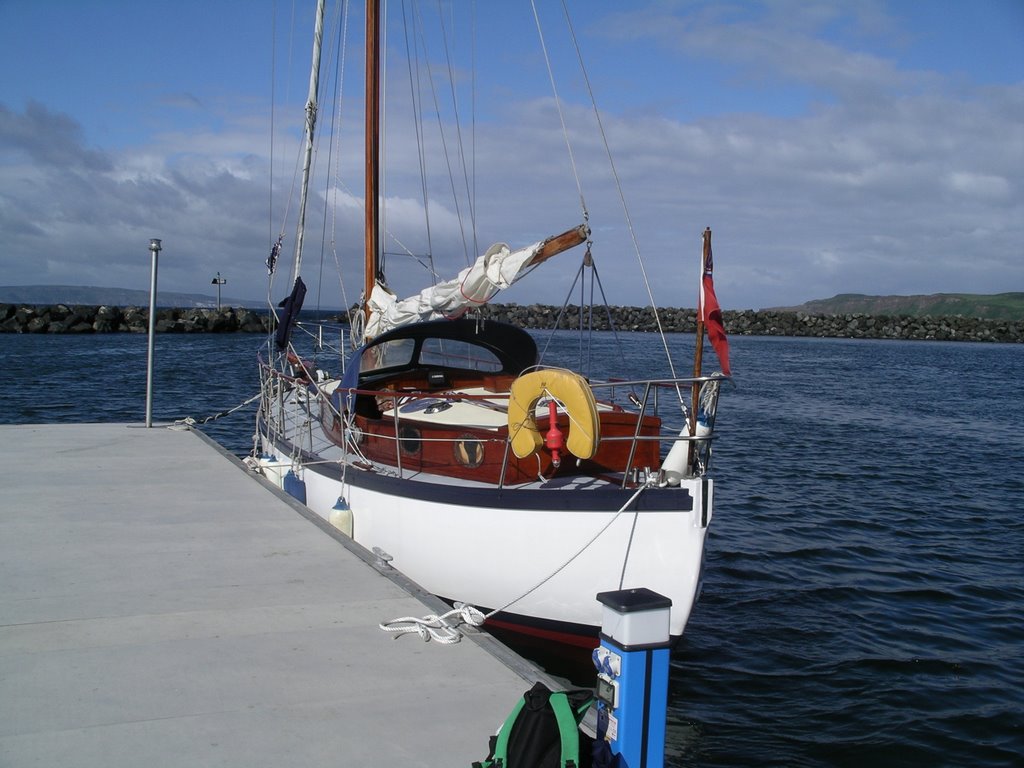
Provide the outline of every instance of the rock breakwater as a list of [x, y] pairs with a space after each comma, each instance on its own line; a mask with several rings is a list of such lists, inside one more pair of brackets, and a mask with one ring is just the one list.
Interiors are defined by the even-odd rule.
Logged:
[[[64, 305], [35, 306], [0, 304], [0, 333], [108, 333], [119, 332], [148, 333], [149, 308], [129, 307]], [[157, 309], [155, 331], [162, 333], [185, 333], [266, 332], [269, 328], [268, 317], [251, 310], [230, 308], [215, 309], [195, 308], [181, 309]]]
[[[923, 317], [853, 314], [814, 315], [802, 312], [735, 310], [723, 312], [723, 324], [728, 335], [790, 336], [922, 340], [944, 340], [1024, 343], [1024, 321], [991, 320], [961, 317]], [[527, 328], [551, 328], [558, 321], [558, 328], [580, 328], [580, 309], [572, 306], [562, 310], [558, 307], [541, 305], [492, 305], [487, 316]], [[608, 331], [613, 325], [623, 331], [655, 332], [658, 326], [651, 307], [611, 307], [594, 309], [592, 313], [584, 316], [583, 326]], [[694, 309], [661, 308], [658, 317], [665, 332], [694, 333], [696, 328], [696, 313]]]
[[[722, 312], [727, 334], [742, 335], [964, 341], [1024, 343], [1024, 321], [996, 320], [961, 317], [919, 317], [858, 314], [811, 314], [803, 312], [739, 310]], [[0, 304], [0, 333], [100, 333], [123, 332], [144, 333], [148, 331], [148, 308], [130, 307], [49, 305], [39, 306]], [[268, 315], [246, 309], [226, 308], [219, 309], [158, 309], [155, 329], [161, 333], [267, 333], [272, 323]], [[580, 327], [580, 308], [572, 305], [564, 309], [549, 305], [494, 304], [486, 309], [488, 317], [531, 329], [562, 328], [571, 329]], [[613, 327], [623, 331], [652, 332], [658, 329], [651, 307], [619, 307], [597, 308], [583, 316], [584, 326], [606, 331]], [[693, 333], [697, 324], [694, 309], [662, 308], [657, 315], [665, 332]]]

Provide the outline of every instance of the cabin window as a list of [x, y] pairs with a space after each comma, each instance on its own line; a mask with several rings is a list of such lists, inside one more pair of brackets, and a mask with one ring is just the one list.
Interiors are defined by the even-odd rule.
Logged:
[[360, 359], [359, 370], [363, 373], [379, 369], [406, 366], [411, 362], [413, 353], [415, 349], [415, 341], [411, 339], [399, 339], [372, 346], [363, 353]]
[[473, 370], [485, 372], [497, 372], [502, 370], [502, 363], [493, 353], [483, 347], [458, 340], [429, 338], [424, 340], [419, 359], [420, 365], [444, 367]]

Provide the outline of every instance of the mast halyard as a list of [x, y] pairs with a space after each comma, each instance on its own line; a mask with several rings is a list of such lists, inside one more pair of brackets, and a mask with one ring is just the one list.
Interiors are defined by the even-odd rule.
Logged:
[[318, 90], [325, 7], [325, 0], [318, 0], [316, 14], [309, 89], [306, 107], [306, 142], [296, 236], [295, 252], [292, 278], [293, 282], [300, 277], [305, 218], [314, 144], [314, 136], [318, 105]]
[[588, 241], [590, 231], [586, 223], [512, 253], [505, 244], [496, 244], [453, 280], [437, 283], [410, 299], [400, 300], [387, 287], [381, 264], [380, 224], [381, 64], [382, 32], [380, 0], [365, 0], [365, 113], [364, 136], [365, 147], [364, 170], [364, 284], [359, 317], [353, 319], [353, 345], [367, 341], [389, 328], [437, 316], [453, 317], [467, 309], [487, 303], [499, 289], [507, 287], [533, 267], [562, 252]]
[[364, 317], [368, 322], [370, 315], [370, 297], [378, 278], [379, 268], [379, 218], [380, 92], [379, 72], [380, 64], [380, 37], [379, 0], [368, 0], [366, 4], [365, 146], [365, 215], [364, 282], [363, 305]]

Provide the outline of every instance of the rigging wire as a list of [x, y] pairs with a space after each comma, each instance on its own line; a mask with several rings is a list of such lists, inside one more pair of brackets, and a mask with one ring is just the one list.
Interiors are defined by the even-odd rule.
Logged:
[[[409, 35], [410, 23], [406, 13], [406, 4], [403, 2], [403, 26], [405, 33], [406, 57], [413, 116], [413, 125], [415, 133], [420, 175], [421, 194], [423, 198], [425, 234], [427, 245], [428, 272], [432, 282], [436, 283], [437, 275], [434, 266], [433, 255], [432, 230], [430, 220], [430, 199], [426, 176], [426, 160], [425, 145], [421, 115], [422, 95], [417, 91], [422, 79], [419, 70], [419, 58], [415, 54], [415, 31], [411, 45]], [[407, 253], [412, 254], [406, 247]]]
[[[594, 290], [595, 284], [600, 296], [600, 304], [604, 307], [606, 324], [612, 333], [616, 348], [624, 351], [624, 345], [619, 335], [617, 325], [613, 316], [597, 267], [596, 261], [591, 256], [588, 264], [587, 256], [590, 256], [589, 247], [572, 283], [568, 290], [561, 309], [552, 325], [552, 329], [557, 329], [568, 306], [569, 298], [575, 289], [577, 282], [582, 280], [583, 272], [589, 265], [591, 278], [590, 298], [587, 316], [588, 328], [588, 333], [593, 331], [593, 318]], [[592, 370], [592, 345], [587, 345], [588, 358], [584, 367], [581, 354], [580, 368], [588, 373]], [[543, 348], [540, 352], [538, 359], [543, 363], [555, 334], [548, 334]], [[583, 303], [580, 307], [581, 345], [583, 334]]]
[[[341, 90], [340, 75], [343, 65], [342, 57], [343, 45], [341, 38], [347, 27], [348, 0], [344, 0], [340, 12], [335, 10], [330, 27], [333, 31], [328, 39], [334, 39], [337, 34], [338, 46], [329, 46], [329, 52], [337, 51], [333, 75], [337, 87], [328, 89], [337, 103], [337, 110], [331, 110], [331, 127], [329, 131], [327, 169], [337, 166], [341, 154], [340, 149], [335, 153], [335, 119], [340, 120], [341, 106]], [[322, 307], [322, 292], [326, 251], [329, 241], [337, 266], [338, 261], [335, 247], [336, 207], [332, 211], [331, 175], [328, 171], [325, 180], [326, 187], [323, 198], [323, 210], [319, 268], [317, 282], [316, 307], [319, 311]], [[327, 232], [329, 220], [331, 227], [331, 238], [328, 242]], [[344, 296], [344, 283], [341, 287]]]
[[426, 55], [428, 49], [423, 31], [422, 19], [420, 19], [419, 27], [421, 42], [423, 48], [428, 81], [435, 111], [437, 118], [442, 150], [451, 188], [456, 218], [459, 228], [463, 246], [465, 262], [470, 264], [469, 249], [461, 209], [455, 183], [455, 174], [453, 170], [451, 157], [449, 152], [447, 136], [444, 127], [437, 90], [434, 84], [434, 78], [429, 56]]
[[580, 201], [581, 208], [585, 222], [589, 220], [589, 215], [576, 162], [575, 156], [569, 136], [561, 103], [558, 93], [550, 58], [548, 52], [535, 0], [531, 0], [531, 4], [539, 39], [551, 86], [554, 100], [561, 124], [564, 139], [567, 149], [572, 170], [575, 180]]
[[[640, 255], [639, 248], [616, 170], [597, 110], [596, 103], [579, 46], [568, 14], [563, 1], [563, 9], [569, 31], [577, 51], [577, 57], [595, 113], [598, 117], [598, 121], [605, 147], [623, 206], [626, 212], [626, 219], [630, 231], [645, 283], [655, 315], [673, 378], [676, 376], [664, 333], [657, 312], [645, 270]], [[572, 169], [576, 183], [585, 222], [589, 221], [589, 215], [571, 141], [569, 137], [561, 101], [558, 95], [556, 84], [535, 1], [531, 0], [536, 25], [563, 133]], [[609, 327], [615, 335], [615, 342], [621, 349], [621, 344], [600, 279], [597, 273], [596, 262], [593, 258], [589, 242], [587, 252], [576, 278], [580, 279], [583, 268], [589, 265], [592, 269], [592, 285], [595, 278], [606, 310]], [[575, 285], [575, 280], [563, 305], [563, 312]], [[581, 344], [582, 342], [582, 311], [583, 303], [581, 298]], [[549, 336], [544, 353], [553, 338]], [[592, 308], [593, 300], [593, 290], [591, 290], [590, 299]], [[581, 296], [584, 289], [581, 281]], [[682, 395], [680, 391], [680, 400], [682, 403]]]
[[[672, 377], [677, 378], [672, 358], [642, 257], [635, 230], [623, 190], [620, 178], [617, 171], [597, 105], [589, 77], [584, 63], [580, 46], [577, 38], [564, 0], [562, 0], [562, 6], [568, 30], [573, 42], [580, 68], [610, 166], [619, 198], [622, 205], [628, 229], [649, 299]], [[680, 392], [680, 402], [684, 401]]]
[[[266, 300], [271, 314], [276, 324], [280, 320], [273, 294], [277, 262], [281, 253], [296, 189], [301, 173], [303, 150], [301, 146], [297, 147], [289, 191], [285, 198], [285, 204], [277, 237], [274, 241], [273, 228], [274, 179], [276, 135], [275, 131], [277, 108], [276, 86], [277, 52], [277, 8], [275, 3], [272, 21], [271, 108], [270, 153], [270, 180], [269, 205], [270, 213], [268, 220], [270, 231], [270, 238], [274, 243], [266, 263], [268, 275]], [[289, 63], [286, 71], [291, 71], [291, 64], [293, 57], [293, 42], [296, 36], [296, 8], [293, 2], [287, 59]], [[283, 101], [287, 104], [290, 97], [290, 80], [285, 77], [286, 88]]]
[[[332, 116], [331, 133], [333, 137], [331, 150], [333, 183], [329, 190], [329, 197], [334, 201], [330, 211], [331, 223], [330, 239], [332, 253], [343, 299], [346, 313], [351, 309], [338, 250], [338, 211], [344, 209], [345, 205], [339, 198], [344, 194], [356, 202], [361, 210], [365, 210], [365, 204], [360, 195], [354, 193], [341, 177], [340, 165], [342, 160], [342, 153], [334, 151], [333, 143], [340, 132], [338, 127], [341, 123], [344, 101], [345, 66], [347, 62], [347, 46], [349, 39], [349, 22], [351, 17], [348, 0], [345, 0], [339, 59], [340, 70], [336, 78], [337, 84], [336, 109]], [[421, 184], [424, 200], [428, 249], [425, 257], [418, 256], [382, 223], [383, 234], [399, 248], [401, 252], [422, 266], [436, 283], [437, 273], [434, 266], [429, 211], [430, 207], [428, 189], [426, 182], [426, 153], [421, 120], [416, 120], [415, 125], [420, 161]], [[417, 62], [416, 74], [409, 72], [413, 104], [422, 104], [423, 98], [417, 95], [414, 85], [422, 80], [418, 73], [418, 58], [412, 51], [406, 34], [407, 60]], [[409, 17], [403, 12], [403, 19], [406, 30], [410, 28]], [[414, 110], [414, 115], [421, 115], [421, 108], [417, 105]], [[349, 315], [350, 323], [359, 318]], [[394, 253], [384, 250], [383, 254]]]
[[[447, 29], [441, 7], [441, 0], [438, 0], [439, 19], [446, 62], [448, 70], [448, 79], [451, 95], [456, 134], [456, 144], [459, 151], [459, 156], [464, 184], [466, 188], [467, 204], [469, 211], [471, 233], [473, 240], [473, 254], [474, 258], [479, 252], [476, 240], [476, 225], [474, 199], [470, 191], [470, 184], [462, 134], [457, 91], [455, 87], [455, 74], [451, 56]], [[467, 252], [466, 257], [467, 267], [470, 262], [470, 257]]]
[[[477, 207], [476, 144], [476, 100], [477, 96], [476, 73], [477, 9], [475, 0], [471, 4], [470, 64], [471, 80], [470, 96], [471, 100], [471, 169], [469, 176], [471, 183], [470, 206], [475, 213]], [[474, 215], [473, 227], [474, 256], [479, 255], [480, 251], [478, 240], [478, 234], [475, 216]]]
[[[381, 3], [379, 67], [378, 87], [380, 91], [379, 128], [379, 157], [376, 194], [378, 198], [378, 212], [377, 231], [375, 235], [378, 249], [377, 260], [377, 273], [374, 277], [375, 283], [378, 279], [386, 284], [387, 264], [387, 252], [380, 239], [380, 232], [388, 229], [388, 212], [386, 187], [387, 183], [387, 174], [382, 170], [388, 167], [387, 157], [388, 149], [387, 136], [388, 112], [386, 108], [387, 101], [388, 67], [387, 42], [388, 16], [391, 4]], [[370, 297], [366, 296], [363, 300], [368, 303]]]
[[306, 209], [308, 198], [308, 184], [313, 162], [313, 156], [315, 149], [315, 127], [318, 111], [320, 62], [323, 34], [323, 24], [322, 11], [325, 0], [318, 0], [318, 12], [315, 19], [313, 52], [316, 62], [315, 66], [311, 67], [305, 112], [306, 116], [305, 131], [306, 140], [304, 144], [302, 183], [299, 207], [294, 262], [291, 275], [292, 282], [297, 281], [301, 274], [301, 267]]
[[[277, 48], [276, 43], [277, 36], [276, 31], [276, 2], [273, 2], [271, 12], [271, 40], [270, 63], [270, 89], [271, 93], [270, 104], [269, 151], [269, 184], [267, 192], [268, 196], [268, 213], [272, 214], [274, 198], [273, 194], [274, 168], [276, 85], [275, 77]], [[267, 262], [268, 272], [268, 304], [269, 302], [269, 287], [276, 263], [276, 251], [280, 251], [279, 247], [272, 246], [271, 255]], [[269, 242], [274, 243], [273, 215], [268, 215], [267, 221]]]
[[[334, 261], [344, 308], [351, 326], [352, 320], [351, 305], [348, 299], [337, 247], [337, 219], [339, 207], [339, 191], [342, 187], [340, 169], [342, 154], [340, 150], [334, 154], [333, 175], [334, 182], [331, 191], [332, 204], [331, 209], [331, 251]], [[342, 119], [342, 110], [344, 98], [345, 66], [347, 62], [347, 51], [349, 20], [349, 1], [345, 0], [343, 7], [336, 81], [336, 109], [332, 114], [332, 136], [339, 132]]]

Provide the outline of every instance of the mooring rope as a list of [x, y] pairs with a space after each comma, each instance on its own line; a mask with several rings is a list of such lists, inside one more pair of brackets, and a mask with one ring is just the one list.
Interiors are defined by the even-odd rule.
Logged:
[[[454, 609], [441, 615], [429, 615], [422, 618], [410, 617], [400, 617], [378, 625], [385, 632], [394, 633], [396, 639], [405, 634], [417, 633], [426, 642], [435, 641], [441, 644], [448, 645], [458, 643], [463, 636], [457, 627], [463, 624], [474, 626], [481, 626], [486, 618], [482, 612], [472, 606], [456, 602]], [[448, 619], [458, 615], [459, 620], [450, 624]]]
[[[403, 617], [379, 624], [380, 629], [387, 632], [395, 633], [396, 638], [406, 634], [417, 633], [426, 643], [432, 639], [443, 644], [454, 644], [461, 640], [462, 634], [458, 628], [461, 624], [481, 626], [485, 620], [505, 610], [534, 592], [555, 577], [581, 555], [629, 508], [642, 492], [653, 485], [655, 481], [649, 480], [640, 486], [604, 526], [567, 560], [535, 585], [512, 600], [486, 614], [473, 606], [457, 602], [454, 609], [440, 616], [428, 615], [420, 619], [412, 617]], [[447, 621], [454, 616], [458, 616], [460, 620], [453, 622]]]
[[202, 425], [234, 413], [249, 405], [262, 397], [262, 391], [234, 407], [217, 413], [199, 420], [191, 416], [176, 420], [173, 424], [168, 426], [168, 429], [181, 430], [190, 429], [198, 425]]

